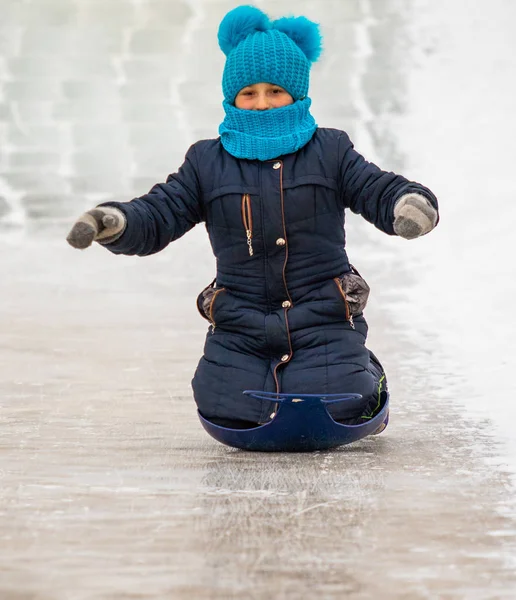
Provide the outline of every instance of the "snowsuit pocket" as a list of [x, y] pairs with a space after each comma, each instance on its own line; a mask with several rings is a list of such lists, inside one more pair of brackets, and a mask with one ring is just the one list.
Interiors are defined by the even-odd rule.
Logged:
[[334, 279], [335, 280], [342, 294], [346, 304], [346, 315], [349, 320], [349, 316], [356, 316], [362, 313], [367, 303], [368, 297], [370, 292], [370, 288], [366, 281], [362, 278], [356, 269], [351, 265], [352, 270]]
[[216, 288], [216, 279], [214, 279], [208, 286], [201, 291], [197, 298], [197, 308], [201, 316], [210, 322], [215, 328], [215, 321], [213, 315], [214, 304], [219, 293], [225, 291], [225, 288]]

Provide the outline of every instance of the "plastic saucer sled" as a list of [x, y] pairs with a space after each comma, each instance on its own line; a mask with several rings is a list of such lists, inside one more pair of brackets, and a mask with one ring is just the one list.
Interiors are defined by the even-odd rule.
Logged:
[[347, 425], [336, 422], [327, 410], [327, 405], [342, 402], [356, 405], [363, 397], [358, 394], [333, 394], [329, 395], [307, 394], [281, 394], [259, 391], [247, 391], [243, 393], [260, 400], [278, 403], [275, 417], [268, 423], [249, 429], [233, 429], [216, 425], [199, 414], [202, 425], [209, 435], [221, 443], [232, 447], [254, 451], [283, 452], [312, 451], [329, 449], [354, 442], [374, 433], [381, 427], [388, 415], [389, 393], [382, 390], [380, 397], [380, 411], [374, 417], [359, 425]]

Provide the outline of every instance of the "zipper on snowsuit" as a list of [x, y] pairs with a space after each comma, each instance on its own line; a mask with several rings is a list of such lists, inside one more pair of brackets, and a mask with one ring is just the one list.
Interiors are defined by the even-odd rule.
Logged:
[[[285, 246], [285, 257], [282, 272], [283, 281], [285, 289], [290, 305], [289, 307], [285, 307], [284, 313], [289, 349], [289, 353], [283, 356], [286, 358], [276, 365], [273, 371], [273, 375], [276, 386], [276, 393], [280, 394], [280, 386], [278, 376], [278, 369], [282, 366], [286, 365], [291, 360], [293, 353], [288, 318], [288, 311], [292, 303], [292, 299], [288, 290], [286, 278], [286, 267], [288, 260], [288, 243]], [[278, 161], [280, 172], [280, 197], [282, 218], [283, 234], [283, 239], [288, 240], [287, 235], [285, 222], [284, 201], [283, 174], [283, 163]], [[275, 411], [276, 413], [278, 405], [276, 405]]]
[[344, 301], [346, 313], [346, 320], [349, 322], [352, 329], [355, 329], [355, 325], [354, 323], [353, 316], [351, 313], [348, 301], [347, 302], [346, 294], [342, 288], [342, 286], [340, 283], [339, 278], [335, 277], [334, 280], [341, 295]]
[[249, 254], [251, 256], [253, 256], [254, 252], [252, 244], [253, 231], [252, 214], [251, 202], [251, 198], [249, 194], [244, 194], [242, 197], [242, 219], [246, 235]]
[[211, 323], [212, 327], [212, 331], [214, 331], [216, 327], [216, 325], [215, 321], [213, 317], [213, 310], [215, 301], [217, 297], [220, 293], [225, 291], [225, 288], [221, 288], [217, 290], [216, 290], [211, 300], [209, 307], [209, 319]]

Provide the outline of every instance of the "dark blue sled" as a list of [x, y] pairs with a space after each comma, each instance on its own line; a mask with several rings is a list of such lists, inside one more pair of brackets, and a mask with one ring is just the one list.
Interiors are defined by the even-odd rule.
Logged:
[[359, 425], [346, 425], [336, 422], [327, 411], [326, 405], [341, 402], [355, 404], [361, 400], [362, 396], [358, 394], [332, 394], [328, 395], [308, 394], [280, 394], [258, 391], [247, 391], [243, 393], [260, 400], [272, 401], [278, 404], [275, 416], [270, 422], [251, 429], [235, 429], [219, 426], [206, 419], [199, 412], [199, 417], [204, 428], [210, 436], [225, 445], [246, 450], [270, 452], [295, 452], [324, 450], [354, 442], [374, 433], [388, 417], [389, 395], [387, 391], [382, 392], [380, 398], [381, 405], [380, 412], [373, 418]]

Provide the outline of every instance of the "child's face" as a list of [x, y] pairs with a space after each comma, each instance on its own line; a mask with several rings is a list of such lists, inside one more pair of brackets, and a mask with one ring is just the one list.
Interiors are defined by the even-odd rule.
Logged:
[[235, 107], [240, 109], [249, 110], [265, 110], [283, 107], [294, 103], [293, 97], [283, 88], [277, 85], [268, 83], [257, 83], [245, 87], [238, 93], [235, 99]]

